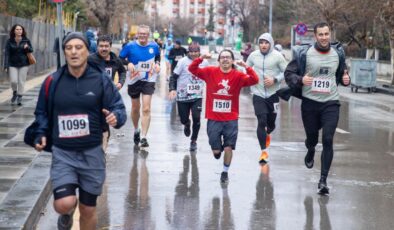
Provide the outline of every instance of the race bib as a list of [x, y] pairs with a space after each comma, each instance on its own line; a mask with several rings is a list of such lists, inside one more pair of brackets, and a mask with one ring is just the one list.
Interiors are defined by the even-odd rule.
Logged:
[[316, 77], [313, 79], [312, 86], [312, 92], [319, 93], [324, 93], [329, 94], [331, 89], [331, 79], [324, 78], [320, 77]]
[[231, 111], [231, 105], [232, 101], [231, 100], [227, 100], [215, 99], [213, 101], [213, 111], [215, 112], [226, 113], [230, 113]]
[[144, 72], [149, 72], [151, 70], [152, 64], [151, 62], [138, 62], [137, 67], [137, 71]]
[[178, 55], [178, 56], [175, 57], [175, 61], [179, 61], [183, 56]]
[[112, 77], [112, 67], [107, 67], [106, 66], [105, 71], [109, 77]]
[[86, 114], [76, 114], [74, 115], [60, 115], [58, 116], [59, 138], [74, 138], [86, 136], [90, 134], [89, 127], [89, 122], [88, 115]]
[[190, 94], [201, 94], [202, 90], [202, 86], [199, 84], [188, 84], [187, 87], [187, 93]]
[[279, 103], [273, 103], [274, 111], [274, 113], [277, 113], [279, 110]]

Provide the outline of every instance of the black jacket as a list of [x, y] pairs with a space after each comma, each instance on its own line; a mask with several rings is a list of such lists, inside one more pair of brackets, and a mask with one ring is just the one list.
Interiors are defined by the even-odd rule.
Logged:
[[[31, 43], [29, 39], [25, 37], [22, 37], [21, 43], [17, 44], [14, 38], [9, 38], [6, 43], [5, 50], [4, 68], [13, 67], [21, 67], [28, 66], [29, 62], [27, 57], [27, 53], [29, 53], [33, 52], [33, 49]], [[25, 44], [28, 44], [28, 48], [24, 49]]]
[[104, 72], [106, 67], [111, 67], [112, 69], [112, 76], [110, 76], [114, 81], [115, 73], [118, 72], [119, 78], [119, 83], [123, 86], [125, 82], [126, 76], [126, 70], [121, 60], [112, 52], [110, 52], [110, 59], [111, 60], [107, 61], [101, 58], [101, 56], [97, 53], [91, 54], [88, 58], [88, 62], [93, 65], [100, 67]]
[[[307, 52], [312, 45], [303, 45], [295, 47], [293, 54], [293, 60], [288, 64], [284, 73], [285, 78], [288, 88], [283, 88], [277, 91], [278, 96], [285, 100], [289, 100], [290, 96], [294, 96], [301, 99], [302, 97], [302, 85], [303, 87], [302, 79], [305, 74]], [[338, 68], [336, 72], [336, 85], [341, 84], [347, 86], [343, 82], [342, 77], [344, 72], [347, 68], [345, 60], [345, 54], [342, 45], [338, 42], [334, 42], [336, 43], [331, 43], [331, 48], [335, 49], [338, 54], [339, 58], [339, 64]]]

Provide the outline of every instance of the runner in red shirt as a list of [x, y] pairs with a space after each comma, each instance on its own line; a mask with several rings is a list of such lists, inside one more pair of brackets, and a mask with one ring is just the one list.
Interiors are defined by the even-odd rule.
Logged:
[[220, 179], [222, 183], [228, 183], [228, 170], [231, 163], [232, 155], [232, 151], [235, 149], [238, 131], [239, 98], [240, 92], [242, 87], [254, 85], [258, 83], [258, 77], [252, 68], [247, 66], [245, 62], [236, 60], [236, 64], [246, 69], [246, 74], [235, 69], [234, 62], [234, 55], [231, 50], [224, 49], [220, 52], [218, 57], [219, 67], [215, 66], [211, 66], [203, 68], [199, 68], [199, 64], [205, 59], [211, 59], [211, 54], [205, 54], [193, 61], [189, 67], [189, 71], [194, 75], [200, 78], [206, 82], [206, 117], [208, 120], [207, 131], [211, 148], [216, 159], [220, 159], [221, 153], [224, 149], [224, 168]]

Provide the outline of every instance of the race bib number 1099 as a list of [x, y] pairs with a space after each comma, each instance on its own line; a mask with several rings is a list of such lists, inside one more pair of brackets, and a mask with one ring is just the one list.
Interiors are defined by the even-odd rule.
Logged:
[[74, 115], [59, 115], [58, 118], [59, 138], [74, 138], [86, 136], [90, 134], [89, 126], [89, 122], [88, 115], [86, 114], [76, 114]]

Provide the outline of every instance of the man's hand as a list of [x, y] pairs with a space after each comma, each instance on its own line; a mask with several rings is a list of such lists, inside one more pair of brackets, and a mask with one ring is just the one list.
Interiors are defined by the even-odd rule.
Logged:
[[204, 54], [200, 57], [203, 59], [209, 59], [213, 56], [209, 53], [205, 53], [207, 54]]
[[350, 77], [347, 70], [345, 70], [343, 76], [342, 75], [342, 80], [345, 86], [346, 84], [346, 86], [349, 85], [350, 81]]
[[177, 90], [173, 90], [169, 92], [169, 98], [170, 100], [174, 100], [175, 99], [177, 94], [176, 91]]
[[106, 118], [106, 123], [111, 126], [114, 127], [116, 126], [117, 122], [116, 116], [111, 112], [105, 109], [102, 109], [102, 111], [104, 115]]
[[246, 69], [248, 67], [246, 63], [242, 60], [239, 60], [235, 61], [235, 64], [242, 67]]
[[46, 147], [46, 138], [47, 137], [43, 136], [42, 135], [40, 143], [36, 143], [35, 145], [35, 149], [40, 152]]
[[275, 83], [274, 78], [275, 77], [265, 76], [264, 77], [264, 85], [265, 87], [269, 87], [273, 85]]
[[160, 73], [160, 64], [159, 63], [155, 63], [154, 66], [154, 70], [156, 73]]
[[131, 63], [130, 62], [127, 66], [127, 70], [131, 72], [129, 73], [133, 73], [135, 70], [135, 66]]
[[313, 77], [310, 77], [308, 72], [302, 79], [302, 81], [303, 85], [307, 86], [311, 86], [313, 81]]
[[119, 91], [121, 89], [123, 85], [121, 83], [117, 83], [116, 86], [116, 87]]
[[8, 67], [5, 67], [4, 70], [4, 72], [8, 73]]

